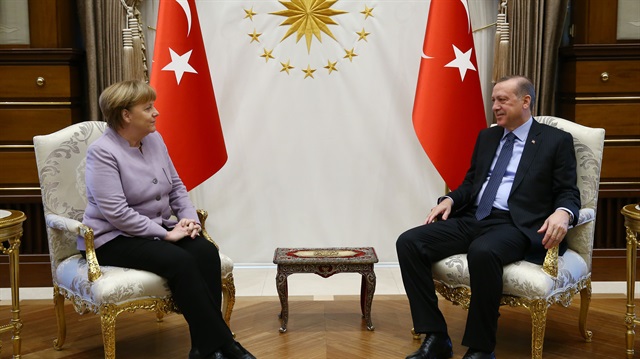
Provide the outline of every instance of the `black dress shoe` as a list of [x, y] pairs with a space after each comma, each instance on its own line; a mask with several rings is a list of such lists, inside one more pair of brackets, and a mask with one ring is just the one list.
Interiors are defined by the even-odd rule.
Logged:
[[226, 358], [219, 349], [213, 353], [205, 358], [202, 359], [226, 359]]
[[418, 350], [405, 358], [406, 359], [448, 359], [453, 356], [451, 340], [447, 334], [434, 333], [427, 336]]
[[213, 353], [205, 358], [200, 355], [200, 353], [197, 348], [192, 348], [189, 354], [188, 358], [191, 359], [226, 359], [220, 351], [221, 350], [218, 350]]
[[190, 353], [189, 351], [188, 359], [201, 359], [200, 353], [199, 352], [197, 348], [191, 348]]
[[234, 342], [227, 344], [220, 348], [220, 352], [224, 358], [229, 359], [257, 359], [252, 354], [243, 347], [238, 342], [234, 341]]
[[485, 352], [474, 350], [470, 348], [465, 354], [462, 359], [496, 359], [495, 352]]

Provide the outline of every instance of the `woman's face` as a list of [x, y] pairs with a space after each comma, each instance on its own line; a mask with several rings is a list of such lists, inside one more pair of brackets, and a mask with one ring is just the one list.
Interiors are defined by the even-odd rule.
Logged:
[[154, 105], [154, 101], [150, 101], [135, 105], [127, 109], [123, 110], [123, 115], [125, 122], [129, 124], [130, 127], [145, 136], [148, 134], [156, 131], [156, 118], [159, 114]]

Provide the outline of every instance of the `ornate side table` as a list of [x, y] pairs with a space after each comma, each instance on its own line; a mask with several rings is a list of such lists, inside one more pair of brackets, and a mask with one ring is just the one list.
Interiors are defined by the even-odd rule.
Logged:
[[362, 274], [360, 303], [362, 313], [368, 330], [374, 330], [371, 318], [371, 308], [376, 282], [376, 278], [373, 265], [379, 261], [373, 247], [342, 247], [340, 248], [279, 248], [275, 250], [273, 262], [277, 265], [276, 285], [281, 304], [281, 327], [279, 331], [284, 334], [287, 330], [288, 316], [288, 276], [294, 273], [314, 273], [326, 279], [336, 273], [358, 273]]
[[[21, 339], [20, 334], [22, 326], [22, 322], [20, 318], [19, 295], [19, 253], [20, 239], [23, 233], [22, 224], [26, 219], [25, 213], [15, 210], [0, 210], [0, 251], [9, 256], [9, 268], [12, 304], [12, 310], [11, 308], [12, 318], [9, 324], [0, 325], [0, 333], [12, 331], [13, 353], [13, 358], [20, 358], [21, 344]], [[2, 346], [0, 341], [0, 350], [1, 352]]]
[[640, 231], [640, 205], [630, 204], [623, 207], [621, 212], [625, 219], [627, 246], [627, 309], [625, 317], [625, 323], [627, 328], [626, 335], [626, 350], [627, 358], [634, 358], [635, 325], [640, 323], [636, 318], [634, 301], [635, 297], [636, 266], [637, 246], [638, 243], [637, 236]]

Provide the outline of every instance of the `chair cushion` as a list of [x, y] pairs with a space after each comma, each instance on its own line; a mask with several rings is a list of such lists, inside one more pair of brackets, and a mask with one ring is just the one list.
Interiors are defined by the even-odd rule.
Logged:
[[[107, 303], [119, 305], [130, 301], [148, 298], [165, 298], [171, 294], [165, 279], [153, 273], [145, 271], [111, 266], [99, 266], [103, 275], [94, 282], [88, 281], [88, 266], [86, 260], [78, 253], [61, 262], [56, 269], [55, 280], [60, 287], [72, 293], [80, 295], [82, 299], [98, 306]], [[233, 263], [230, 258], [221, 253], [221, 269], [223, 278], [230, 274], [233, 268]]]
[[[504, 267], [503, 278], [503, 294], [534, 299], [548, 298], [558, 292], [562, 292], [588, 276], [587, 264], [581, 256], [569, 248], [563, 256], [558, 257], [558, 277], [554, 278], [545, 273], [540, 265], [524, 261], [515, 262]], [[441, 260], [433, 265], [433, 278], [453, 287], [470, 287], [470, 279], [467, 258], [467, 254], [458, 254]]]

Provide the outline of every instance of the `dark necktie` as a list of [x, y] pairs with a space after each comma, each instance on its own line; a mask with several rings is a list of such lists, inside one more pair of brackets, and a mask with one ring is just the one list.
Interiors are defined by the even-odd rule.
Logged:
[[513, 149], [513, 144], [515, 136], [511, 131], [506, 136], [506, 138], [489, 180], [478, 205], [476, 212], [476, 216], [477, 220], [481, 220], [490, 214], [498, 189], [501, 183], [512, 155]]

